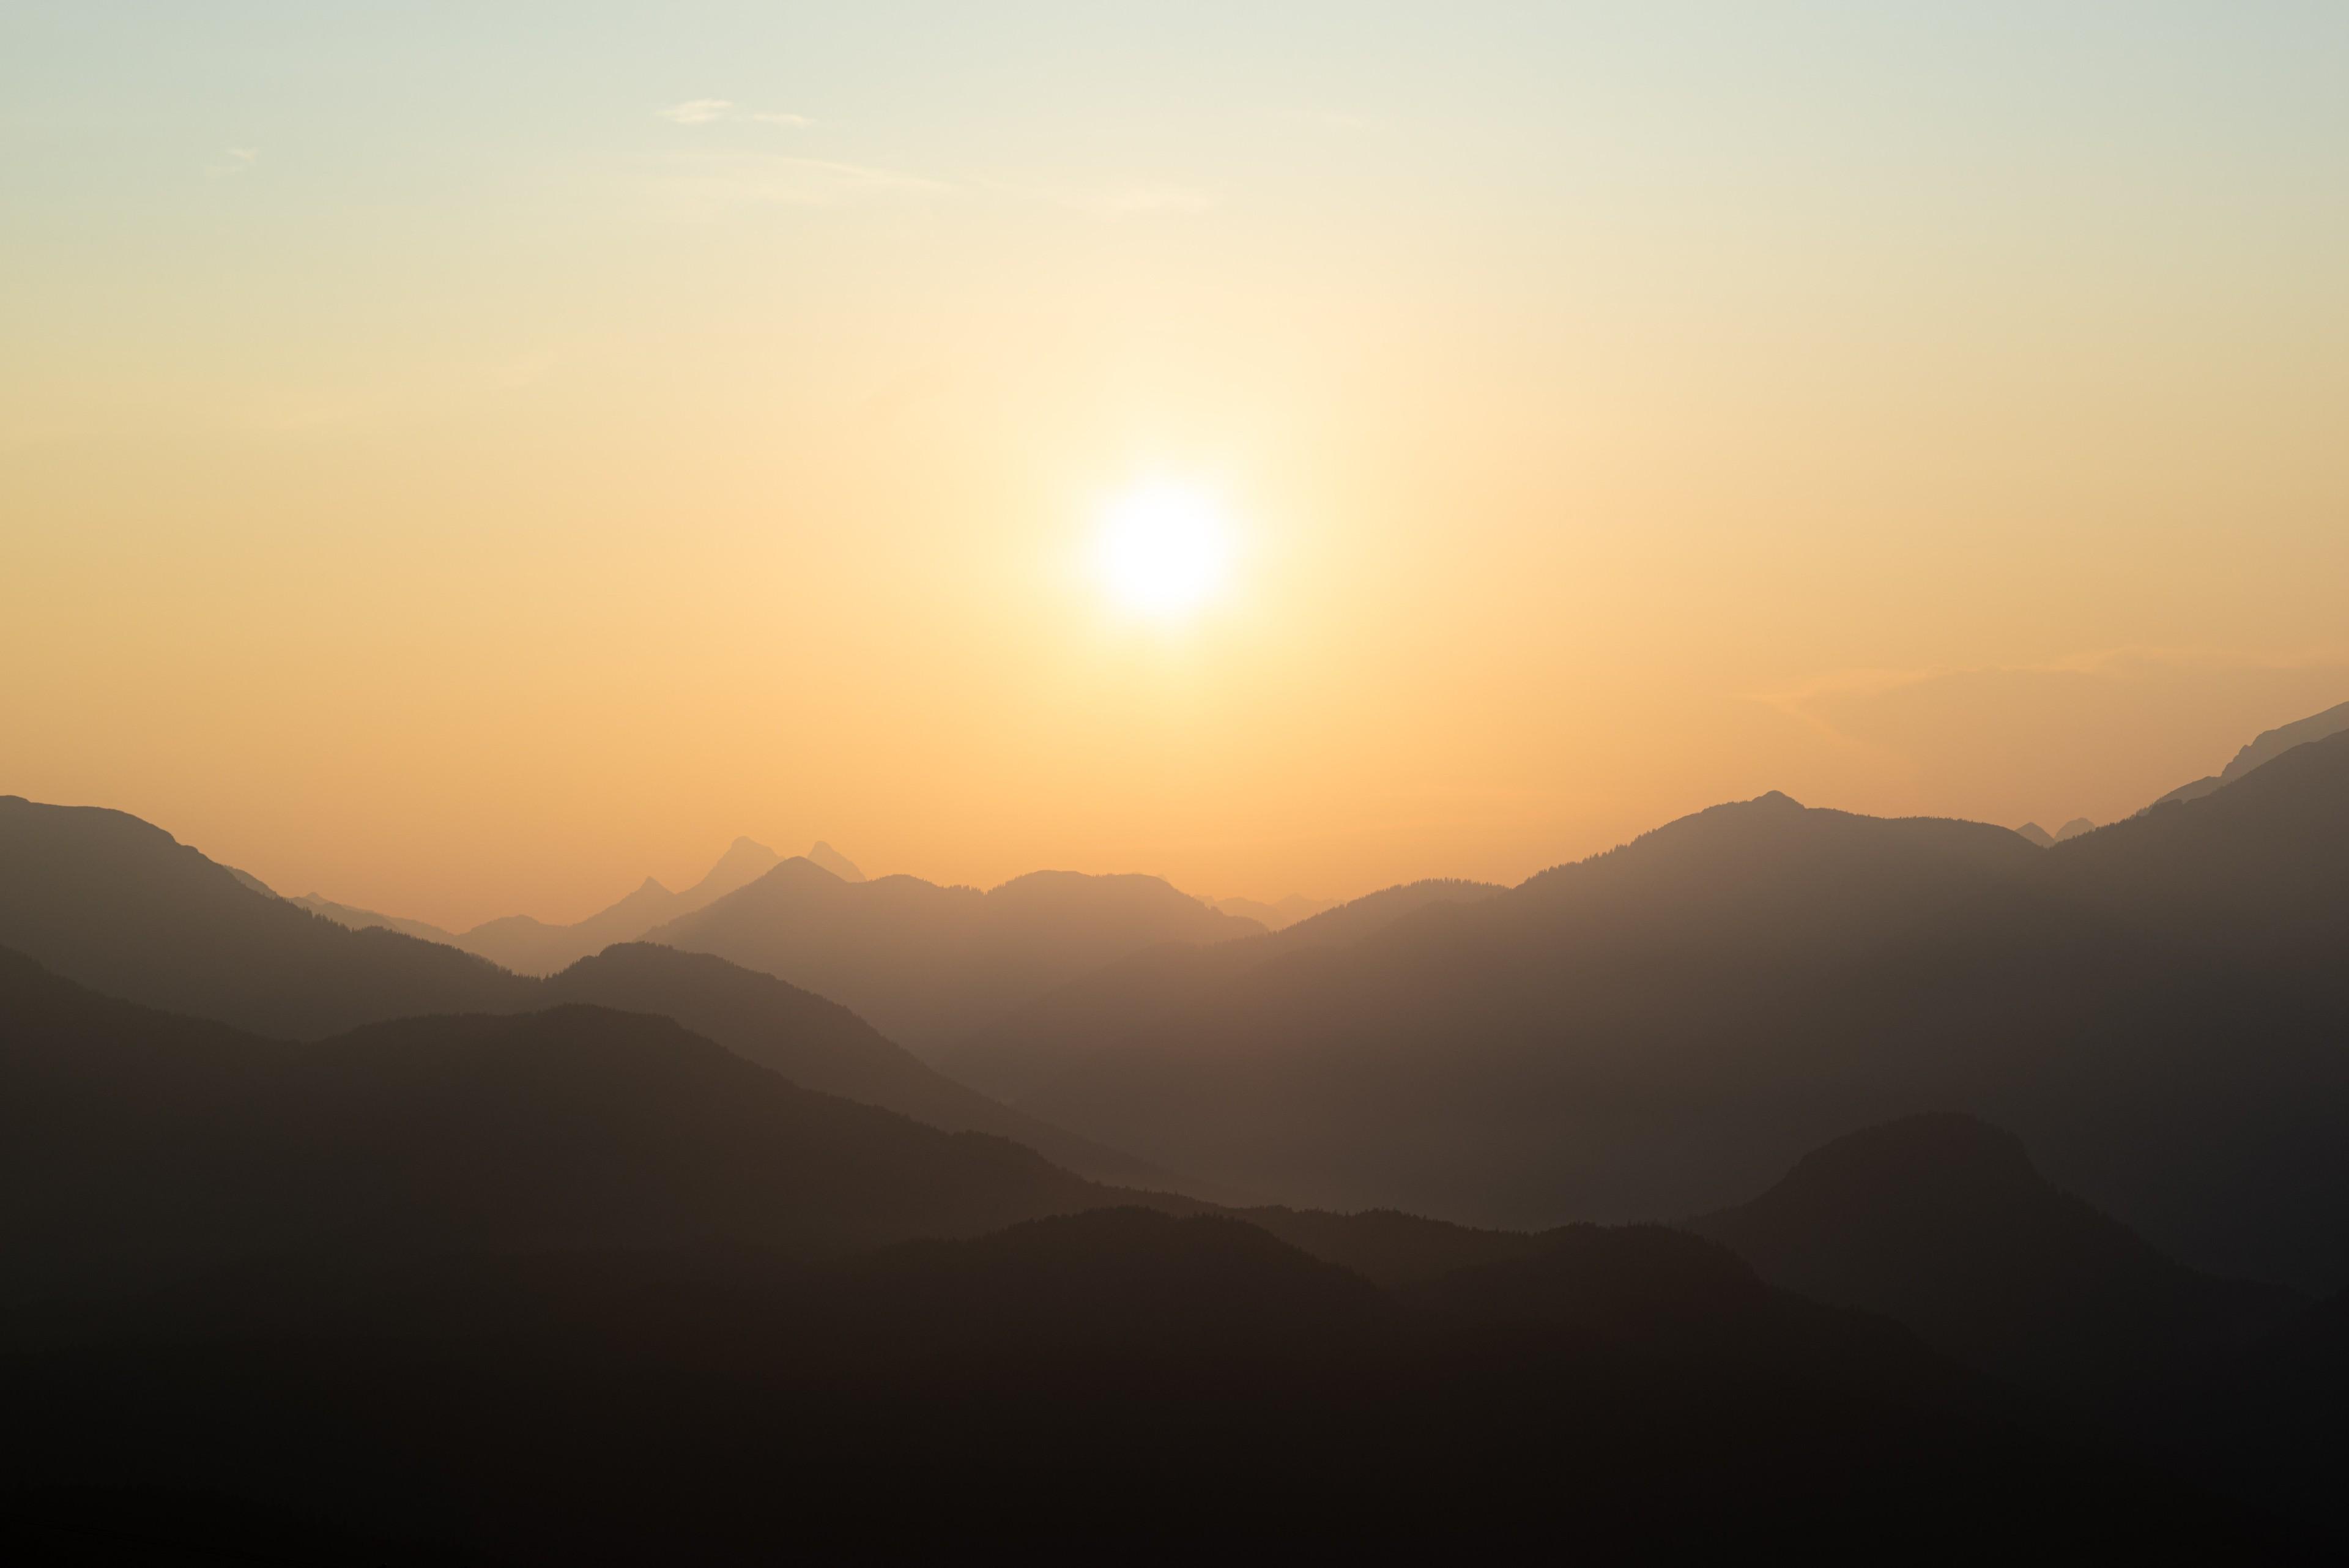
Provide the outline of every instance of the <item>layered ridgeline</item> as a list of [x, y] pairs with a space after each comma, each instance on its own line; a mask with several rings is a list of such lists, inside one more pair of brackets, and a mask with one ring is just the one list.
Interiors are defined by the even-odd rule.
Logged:
[[1163, 1173], [988, 1099], [921, 1064], [839, 1004], [710, 957], [637, 945], [614, 948], [544, 980], [513, 974], [473, 955], [382, 928], [352, 929], [266, 893], [156, 827], [117, 811], [47, 805], [0, 796], [0, 946], [30, 957], [57, 974], [112, 996], [288, 1040], [314, 1039], [415, 1014], [525, 1012], [572, 1002], [669, 1017], [803, 1087], [888, 1107], [947, 1131], [978, 1131], [1015, 1139], [1089, 1177], [1157, 1185]]
[[645, 940], [719, 956], [838, 1001], [916, 1053], [927, 1056], [1050, 990], [1126, 956], [1162, 944], [1213, 944], [1262, 933], [1262, 926], [1214, 909], [1155, 877], [1037, 872], [988, 889], [940, 886], [905, 875], [851, 883], [806, 857], [794, 857], [708, 908], [646, 932]]
[[2178, 787], [2154, 803], [2155, 806], [2199, 799], [2236, 782], [2296, 747], [2349, 731], [2349, 702], [2344, 702], [2315, 715], [2264, 732], [2244, 746], [2220, 773]]
[[949, 1064], [1040, 1116], [1158, 1162], [1307, 1207], [1388, 1206], [1478, 1223], [1535, 1228], [1563, 1220], [1706, 1212], [1761, 1189], [1806, 1148], [1857, 1127], [1921, 1110], [1968, 1108], [2017, 1131], [2060, 1182], [2200, 1266], [2322, 1286], [2349, 1278], [2349, 1062], [2339, 1047], [2349, 970], [2349, 734], [2297, 745], [2222, 789], [2044, 849], [1996, 826], [1812, 811], [1778, 794], [1709, 810], [1491, 898], [1429, 904], [1352, 940], [1242, 962], [1151, 957], [1082, 981], [1015, 1015]]
[[0, 1216], [0, 1286], [19, 1298], [92, 1292], [285, 1254], [755, 1246], [804, 1257], [916, 1237], [967, 1235], [1121, 1199], [1008, 1140], [925, 1127], [895, 1113], [802, 1089], [661, 1017], [574, 1004], [520, 1015], [404, 1018], [316, 1043], [288, 1044], [105, 998], [0, 950], [0, 1168], [10, 1199]]
[[[777, 1517], [836, 1551], [988, 1529], [1073, 1545], [1163, 1517], [1178, 1534], [1499, 1541], [1545, 1532], [1567, 1509], [1581, 1539], [1630, 1547], [1713, 1538], [1873, 1541], [1919, 1510], [1987, 1542], [2030, 1532], [2217, 1551], [2266, 1549], [2265, 1526], [2205, 1491], [2013, 1398], [1881, 1321], [1790, 1295], [1776, 1276], [1884, 1308], [1936, 1339], [1954, 1289], [1992, 1326], [2041, 1319], [2077, 1342], [2106, 1327], [2129, 1344], [2150, 1317], [2196, 1348], [2240, 1325], [2247, 1292], [2183, 1272], [2019, 1172], [1999, 1134], [1909, 1122], [1822, 1152], [1744, 1211], [1706, 1220], [1752, 1256], [1655, 1226], [1481, 1233], [1402, 1215], [1278, 1211], [1182, 1219], [1202, 1206], [1087, 1183], [1019, 1147], [800, 1089], [663, 1019], [571, 1003], [520, 1016], [417, 1017], [299, 1045], [117, 1002], [0, 956], [0, 1395], [10, 1406], [11, 1527], [90, 1552], [129, 1517], [146, 1542], [245, 1551], [294, 1518], [366, 1542], [334, 1553], [433, 1559], [771, 1548]], [[2316, 1314], [2256, 1367], [2324, 1364], [2330, 1318]], [[2221, 1408], [2313, 1417], [2261, 1385], [2224, 1388]], [[1038, 1508], [1035, 1476], [1053, 1477], [1060, 1501]]]
[[[655, 926], [701, 909], [756, 879], [781, 861], [774, 851], [746, 837], [738, 837], [705, 877], [683, 892], [673, 892], [653, 877], [615, 904], [576, 923], [552, 926], [527, 916], [501, 917], [461, 932], [336, 903], [315, 892], [290, 901], [352, 929], [384, 928], [468, 950], [522, 974], [547, 975], [616, 942], [635, 941]], [[827, 845], [819, 842], [811, 852], [851, 881], [863, 879], [856, 868]]]

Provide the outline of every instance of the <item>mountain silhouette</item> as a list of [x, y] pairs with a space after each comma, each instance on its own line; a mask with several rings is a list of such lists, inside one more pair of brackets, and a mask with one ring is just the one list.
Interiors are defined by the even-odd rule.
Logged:
[[295, 1038], [325, 1035], [364, 1023], [416, 1012], [494, 1010], [525, 1004], [529, 984], [476, 956], [385, 929], [351, 930], [287, 901], [254, 892], [227, 869], [136, 817], [100, 808], [45, 805], [0, 796], [0, 946], [29, 956], [57, 973], [107, 993], [166, 1010], [230, 1022], [263, 1033]]
[[2200, 1270], [2328, 1289], [2349, 1276], [2349, 1082], [2336, 1052], [2349, 906], [2349, 735], [2298, 746], [2216, 794], [2041, 849], [2002, 827], [1929, 819], [1881, 820], [1803, 807], [1780, 794], [1711, 809], [1479, 902], [1433, 904], [1350, 944], [1292, 952], [1271, 963], [1135, 959], [1149, 981], [1124, 992], [1098, 976], [1069, 988], [1081, 1005], [1020, 1012], [985, 1037], [987, 1055], [941, 1059], [1039, 1116], [1159, 1164], [1299, 1208], [1396, 1208], [1470, 1224], [1533, 1231], [1575, 1218], [1624, 1219], [1709, 1212], [1759, 1192], [1806, 1150], [1851, 1129], [1926, 1109], [1967, 1108], [2018, 1133], [2057, 1182]]
[[2015, 830], [2019, 836], [2039, 847], [2044, 848], [2052, 846], [2056, 839], [2035, 822], [2029, 822]]
[[0, 1140], [10, 1194], [0, 1255], [20, 1294], [52, 1277], [105, 1279], [324, 1245], [368, 1251], [752, 1245], [810, 1256], [918, 1236], [976, 1234], [1025, 1218], [1100, 1205], [1113, 1196], [1004, 1139], [926, 1127], [896, 1114], [802, 1089], [662, 1018], [573, 1004], [515, 1016], [429, 1016], [378, 1024], [314, 1044], [289, 1045], [109, 1000], [57, 978], [18, 955], [0, 954]]
[[2054, 835], [2054, 842], [2060, 844], [2095, 831], [2096, 824], [2085, 817], [2078, 817], [2066, 823]]
[[1190, 1186], [1185, 1180], [998, 1104], [926, 1066], [838, 1004], [709, 956], [627, 944], [542, 981], [505, 971], [479, 958], [381, 929], [354, 929], [247, 888], [227, 871], [155, 828], [119, 813], [41, 805], [0, 799], [0, 925], [18, 950], [60, 975], [113, 996], [282, 1038], [313, 1039], [406, 1016], [451, 1012], [517, 1012], [572, 1001], [667, 1016], [804, 1086], [888, 1108], [948, 1131], [979, 1131], [1019, 1140], [1087, 1177], [1131, 1184]]
[[1958, 1358], [2028, 1386], [2102, 1399], [2143, 1396], [2216, 1363], [2285, 1315], [2293, 1302], [2287, 1292], [2199, 1273], [2170, 1260], [2120, 1223], [2049, 1182], [2033, 1166], [2019, 1139], [1970, 1116], [1918, 1115], [1844, 1137], [1804, 1157], [1784, 1179], [1751, 1202], [1688, 1221], [1687, 1228], [1726, 1245], [1772, 1282], [1811, 1299], [1886, 1314]]
[[461, 946], [461, 939], [456, 934], [429, 922], [390, 916], [332, 901], [316, 891], [287, 901], [349, 929], [385, 929], [426, 941], [450, 946]]
[[780, 860], [773, 851], [746, 837], [738, 837], [703, 878], [683, 892], [672, 892], [651, 877], [623, 899], [577, 923], [552, 927], [527, 916], [504, 917], [475, 927], [454, 939], [456, 944], [522, 974], [547, 975], [616, 942], [636, 940], [656, 926], [698, 910], [762, 876]]
[[321, 916], [354, 929], [382, 928], [471, 951], [517, 973], [544, 976], [616, 942], [635, 940], [654, 926], [700, 909], [761, 876], [780, 860], [773, 851], [746, 837], [738, 837], [703, 878], [683, 893], [674, 893], [650, 877], [620, 901], [580, 921], [566, 925], [550, 925], [527, 916], [500, 917], [460, 932], [335, 902], [315, 892], [292, 901]]
[[806, 858], [846, 882], [858, 883], [868, 879], [858, 867], [827, 843], [818, 840], [809, 851]]
[[2220, 773], [2178, 787], [2154, 803], [2154, 807], [2201, 798], [2238, 780], [2297, 746], [2349, 732], [2349, 702], [2344, 702], [2315, 715], [2264, 732], [2242, 748]]
[[852, 884], [804, 857], [794, 857], [700, 912], [649, 930], [644, 940], [690, 950], [710, 952], [841, 1002], [917, 1054], [928, 1054], [1047, 990], [1144, 948], [1165, 942], [1213, 943], [1257, 933], [1261, 928], [1211, 909], [1155, 877], [1039, 871], [988, 890], [942, 887], [903, 875]]
[[232, 876], [249, 889], [270, 898], [281, 897], [259, 878], [241, 869], [232, 867], [227, 868]]

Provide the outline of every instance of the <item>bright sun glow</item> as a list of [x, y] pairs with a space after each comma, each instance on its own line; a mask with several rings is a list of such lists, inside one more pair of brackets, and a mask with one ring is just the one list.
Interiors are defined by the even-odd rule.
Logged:
[[1128, 493], [1110, 505], [1103, 514], [1096, 544], [1095, 565], [1102, 585], [1120, 608], [1160, 619], [1174, 619], [1195, 612], [1214, 597], [1227, 576], [1231, 543], [1224, 517], [1214, 500], [1195, 491], [1174, 485], [1151, 485]]

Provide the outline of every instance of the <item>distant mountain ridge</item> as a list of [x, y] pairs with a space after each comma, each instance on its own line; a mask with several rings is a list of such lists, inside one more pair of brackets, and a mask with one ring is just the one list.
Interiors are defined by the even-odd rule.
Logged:
[[635, 940], [657, 925], [703, 908], [763, 875], [781, 859], [774, 851], [747, 837], [738, 837], [701, 879], [683, 892], [672, 892], [649, 876], [634, 892], [604, 910], [569, 926], [548, 926], [528, 916], [504, 917], [476, 927], [454, 938], [454, 943], [523, 974], [548, 975], [615, 942]]
[[1174, 942], [1146, 949], [1047, 992], [991, 1023], [938, 1049], [934, 1057], [944, 1071], [1014, 1104], [1101, 1050], [1112, 1049], [1119, 1038], [1181, 1009], [1202, 987], [1229, 984], [1246, 972], [1299, 954], [1350, 946], [1430, 907], [1478, 902], [1506, 891], [1495, 885], [1439, 878], [1402, 885], [1363, 896], [1270, 933], [1206, 946]]
[[988, 890], [937, 885], [903, 875], [851, 884], [807, 857], [793, 857], [706, 909], [647, 930], [644, 940], [688, 950], [711, 952], [841, 1002], [918, 1054], [933, 1052], [1038, 994], [1133, 952], [1164, 943], [1215, 944], [1262, 933], [1260, 925], [1216, 911], [1155, 877], [1046, 871], [1026, 875]]
[[[500, 917], [460, 932], [335, 902], [315, 892], [288, 901], [354, 929], [379, 927], [471, 951], [519, 973], [546, 976], [615, 942], [635, 940], [657, 925], [697, 910], [759, 877], [782, 859], [773, 850], [747, 837], [738, 837], [701, 879], [683, 892], [673, 892], [651, 877], [615, 904], [571, 925], [550, 925], [528, 916]], [[830, 861], [847, 880], [863, 880], [854, 864], [820, 841], [811, 853]]]
[[2262, 732], [2242, 747], [2220, 773], [2178, 787], [2158, 800], [2146, 809], [2202, 798], [2220, 788], [2232, 784], [2293, 748], [2349, 731], [2349, 701], [2318, 713]]

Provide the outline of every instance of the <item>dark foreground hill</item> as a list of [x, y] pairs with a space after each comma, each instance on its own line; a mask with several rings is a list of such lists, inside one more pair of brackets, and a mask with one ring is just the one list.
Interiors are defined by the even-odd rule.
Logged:
[[660, 1018], [574, 1005], [526, 1015], [428, 1017], [381, 1024], [315, 1044], [289, 1045], [101, 998], [3, 952], [0, 959], [0, 1279], [17, 1298], [95, 1290], [308, 1249], [533, 1251], [553, 1249], [752, 1246], [808, 1257], [913, 1237], [973, 1234], [1027, 1218], [1101, 1205], [1112, 1195], [1006, 1140], [923, 1127], [898, 1115], [799, 1088]]
[[154, 1317], [100, 1317], [0, 1356], [17, 1514], [67, 1538], [93, 1477], [121, 1494], [200, 1500], [215, 1530], [297, 1513], [323, 1531], [408, 1537], [417, 1560], [745, 1562], [807, 1552], [833, 1560], [1020, 1550], [1047, 1559], [1500, 1550], [1651, 1554], [1699, 1547], [1934, 1552], [1999, 1546], [2239, 1553], [2271, 1544], [2251, 1517], [2116, 1448], [2052, 1424], [1881, 1324], [1775, 1293], [1716, 1247], [1671, 1231], [1577, 1230], [1526, 1259], [1471, 1269], [1391, 1295], [1237, 1221], [1112, 1210], [813, 1268], [751, 1251], [581, 1251], [526, 1257], [314, 1258], [150, 1301]]
[[2349, 1276], [2349, 1054], [2339, 1049], [2349, 974], [2349, 734], [2299, 745], [2223, 789], [2042, 850], [2004, 829], [1939, 820], [1887, 821], [1808, 809], [1778, 795], [1713, 809], [1481, 902], [1433, 904], [1355, 941], [1221, 973], [1193, 959], [1117, 1025], [1103, 991], [1064, 1012], [1104, 1026], [1071, 1031], [1039, 1007], [987, 1042], [1019, 1108], [1156, 1162], [1303, 1207], [1393, 1207], [1473, 1223], [1536, 1229], [1564, 1220], [1705, 1212], [1757, 1192], [1808, 1148], [1855, 1127], [1927, 1109], [1966, 1108], [2019, 1134], [2057, 1182], [2203, 1269], [2323, 1288]]
[[217, 1020], [267, 1036], [310, 1040], [397, 1018], [439, 1013], [523, 1012], [570, 1001], [665, 1016], [808, 1088], [895, 1110], [947, 1131], [981, 1131], [1027, 1143], [1068, 1168], [1102, 1179], [1156, 1184], [1174, 1179], [1150, 1166], [1006, 1107], [926, 1066], [841, 1005], [711, 957], [641, 945], [622, 946], [541, 981], [502, 971], [477, 957], [385, 929], [353, 929], [256, 888], [159, 829], [119, 812], [43, 805], [10, 796], [0, 803], [0, 946], [28, 955], [62, 978], [166, 1012]]
[[2288, 1292], [2198, 1272], [2165, 1256], [2120, 1223], [2045, 1180], [2015, 1137], [1969, 1116], [1947, 1114], [1915, 1116], [1847, 1136], [1805, 1156], [1785, 1177], [1753, 1201], [1686, 1222], [1689, 1229], [1725, 1244], [1773, 1283], [1815, 1300], [1883, 1313], [1946, 1353], [2028, 1386], [2104, 1401], [2151, 1400], [2222, 1365], [2292, 1311]]
[[1164, 943], [1217, 943], [1262, 932], [1257, 923], [1221, 913], [1154, 877], [1036, 872], [988, 890], [936, 885], [904, 875], [851, 883], [805, 858], [792, 858], [704, 910], [651, 929], [646, 940], [718, 955], [841, 1002], [901, 1044], [924, 1056], [1052, 988], [1141, 950]]

